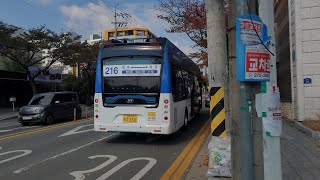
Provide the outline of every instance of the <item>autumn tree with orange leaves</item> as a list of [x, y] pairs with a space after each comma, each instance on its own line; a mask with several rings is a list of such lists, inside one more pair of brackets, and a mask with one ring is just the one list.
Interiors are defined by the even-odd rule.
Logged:
[[207, 39], [206, 18], [205, 5], [203, 0], [158, 0], [159, 4], [155, 8], [164, 13], [158, 15], [158, 19], [159, 18], [167, 22], [172, 26], [166, 30], [169, 33], [184, 33], [196, 44], [195, 46], [199, 48], [199, 52], [189, 54], [190, 57], [198, 60], [198, 62], [202, 62], [203, 65], [207, 66]]
[[[189, 57], [193, 59], [197, 59], [200, 66], [208, 66], [207, 41], [206, 13], [204, 0], [158, 0], [158, 4], [155, 8], [164, 14], [157, 15], [159, 16], [157, 17], [167, 22], [172, 26], [166, 30], [169, 33], [184, 33], [196, 44], [195, 46], [199, 48], [199, 52], [189, 54]], [[227, 28], [228, 4], [228, 0], [224, 0], [225, 8], [226, 30]]]

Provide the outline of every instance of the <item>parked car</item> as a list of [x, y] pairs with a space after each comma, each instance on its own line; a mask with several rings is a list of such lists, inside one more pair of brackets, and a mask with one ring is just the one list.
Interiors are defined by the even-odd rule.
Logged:
[[210, 93], [208, 93], [205, 98], [205, 107], [210, 107]]
[[21, 107], [19, 111], [18, 122], [23, 125], [27, 125], [31, 123], [35, 123], [52, 124], [59, 120], [64, 120], [69, 118], [71, 119], [74, 115], [74, 107], [76, 110], [76, 116], [78, 120], [82, 113], [78, 98], [76, 93], [72, 92], [50, 92], [48, 93], [44, 93], [35, 95], [26, 106]]

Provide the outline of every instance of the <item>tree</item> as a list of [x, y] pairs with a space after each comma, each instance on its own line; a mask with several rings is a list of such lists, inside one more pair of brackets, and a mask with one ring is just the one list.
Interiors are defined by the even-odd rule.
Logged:
[[[73, 56], [74, 50], [74, 45], [76, 41], [80, 39], [80, 36], [74, 36], [70, 33], [66, 33], [58, 34], [50, 30], [44, 26], [41, 26], [36, 28], [32, 28], [28, 30], [21, 30], [20, 28], [0, 22], [0, 55], [1, 55], [14, 62], [24, 69], [29, 80], [33, 93], [36, 94], [37, 92], [35, 81], [35, 78], [48, 70], [55, 62], [59, 61], [63, 62], [69, 60]], [[39, 68], [37, 72], [31, 74], [30, 67], [34, 66], [40, 66], [43, 68]], [[48, 51], [45, 56], [43, 53], [44, 50]], [[48, 62], [45, 64], [43, 64], [45, 58]]]
[[[196, 46], [200, 48], [198, 52], [189, 54], [189, 57], [198, 60], [199, 65], [208, 66], [207, 41], [207, 35], [206, 18], [205, 5], [204, 0], [158, 0], [159, 4], [155, 8], [163, 13], [157, 17], [167, 22], [172, 26], [166, 32], [173, 33], [186, 33], [191, 40], [196, 43]], [[226, 30], [228, 30], [228, 24], [227, 20], [228, 14], [228, 8], [229, 0], [224, 0], [225, 10], [224, 8], [225, 14], [225, 21]]]
[[82, 91], [82, 93], [85, 93], [86, 97], [86, 104], [89, 104], [90, 99], [90, 95], [94, 95], [94, 89], [95, 69], [95, 63], [97, 59], [98, 53], [100, 48], [100, 44], [98, 43], [91, 45], [86, 42], [82, 43], [77, 43], [74, 47], [73, 45], [74, 51], [72, 58], [71, 58], [65, 63], [74, 66], [78, 66], [79, 68], [79, 64], [83, 64], [82, 73], [82, 77], [83, 81], [81, 82], [84, 82], [83, 87], [85, 87], [85, 91]]
[[158, 19], [159, 18], [167, 22], [172, 26], [166, 30], [169, 33], [185, 33], [194, 43], [195, 41], [196, 46], [200, 48], [200, 51], [196, 53], [191, 53], [189, 56], [192, 58], [198, 59], [198, 62], [202, 62], [203, 64], [207, 66], [207, 37], [206, 18], [205, 5], [203, 0], [158, 0], [159, 4], [155, 8], [165, 14], [158, 15]]

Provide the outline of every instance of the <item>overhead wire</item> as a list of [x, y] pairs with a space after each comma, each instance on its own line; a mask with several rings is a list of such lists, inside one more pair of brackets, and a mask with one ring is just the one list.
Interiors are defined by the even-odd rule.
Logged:
[[[118, 8], [117, 11], [121, 13], [125, 16], [125, 15], [129, 15], [130, 16], [124, 17], [123, 18], [127, 21], [129, 21], [130, 18], [132, 21], [135, 21], [135, 24], [143, 28], [144, 28], [148, 29], [143, 25], [137, 20], [136, 20], [135, 16], [136, 17], [133, 13], [131, 16], [130, 14], [125, 12]], [[89, 1], [94, 3], [100, 6], [106, 7], [107, 8], [111, 10], [112, 11], [113, 11], [115, 7], [116, 6], [112, 5], [104, 0], [100, 1], [96, 0], [95, 1], [93, 0], [89, 0]], [[100, 2], [101, 2], [101, 4], [97, 3]]]
[[259, 39], [259, 40], [266, 50], [273, 56], [274, 56], [274, 53], [270, 51], [268, 47], [264, 44], [260, 36], [257, 31], [255, 26], [254, 25], [253, 20], [251, 14], [251, 12], [249, 4], [249, 0], [246, 0], [248, 10], [251, 22], [251, 23], [256, 34]]

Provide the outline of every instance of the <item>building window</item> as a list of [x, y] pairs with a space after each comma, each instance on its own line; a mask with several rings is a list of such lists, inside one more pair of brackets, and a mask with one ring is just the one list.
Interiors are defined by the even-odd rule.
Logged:
[[127, 30], [129, 31], [125, 31], [125, 36], [128, 36], [133, 35], [133, 30]]
[[123, 32], [122, 31], [118, 31], [117, 34], [117, 36], [123, 36]]
[[108, 35], [109, 38], [114, 36], [114, 33], [113, 32], [109, 32]]
[[143, 30], [139, 30], [138, 32], [137, 30], [137, 35], [140, 36], [144, 36], [144, 31]]

